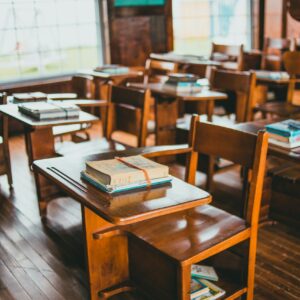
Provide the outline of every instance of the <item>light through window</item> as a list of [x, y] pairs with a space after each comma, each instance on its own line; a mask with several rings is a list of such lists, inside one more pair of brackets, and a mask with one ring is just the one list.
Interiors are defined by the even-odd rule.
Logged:
[[99, 31], [100, 27], [98, 15], [97, 0], [0, 0], [0, 81], [6, 81], [70, 73], [81, 68], [85, 68], [94, 67], [102, 62], [101, 43]]
[[174, 38], [174, 50], [179, 53], [185, 54], [206, 55], [210, 54], [211, 44], [213, 42], [225, 44], [244, 44], [245, 48], [251, 49], [251, 7], [250, 0], [173, 0], [173, 16]]

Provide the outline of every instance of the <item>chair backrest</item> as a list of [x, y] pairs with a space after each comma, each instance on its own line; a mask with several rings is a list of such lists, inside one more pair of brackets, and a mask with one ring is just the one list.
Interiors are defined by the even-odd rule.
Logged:
[[170, 73], [174, 73], [178, 72], [178, 64], [173, 62], [162, 61], [151, 59], [147, 59], [145, 65], [144, 84], [146, 84], [150, 82], [159, 82], [162, 76], [166, 76]]
[[121, 131], [136, 135], [138, 138], [138, 147], [142, 147], [146, 145], [147, 131], [147, 125], [149, 118], [151, 95], [149, 90], [141, 90], [120, 86], [115, 86], [111, 85], [109, 93], [109, 103], [107, 111], [106, 126], [106, 132], [105, 136], [110, 140], [112, 139], [112, 135], [114, 131]]
[[77, 93], [78, 98], [87, 99], [95, 99], [95, 84], [93, 78], [93, 76], [85, 75], [76, 75], [72, 77], [72, 88], [73, 92]]
[[274, 38], [266, 38], [264, 42], [262, 61], [262, 65], [261, 68], [265, 70], [278, 71], [283, 70], [282, 55], [285, 52], [290, 50], [293, 45], [293, 43], [291, 39]]
[[236, 62], [237, 64], [237, 70], [242, 70], [243, 58], [243, 45], [229, 45], [212, 43], [211, 58], [213, 60], [223, 62]]
[[300, 91], [296, 90], [297, 82], [299, 85], [300, 79], [300, 51], [288, 51], [283, 54], [283, 61], [285, 68], [288, 73], [290, 77], [290, 79], [288, 89], [287, 102], [291, 103], [295, 101], [296, 97], [298, 102], [300, 99]]
[[234, 93], [236, 97], [236, 122], [244, 122], [248, 121], [252, 119], [252, 109], [255, 103], [252, 103], [254, 98], [253, 96], [254, 94], [256, 82], [256, 74], [253, 72], [231, 71], [219, 70], [215, 68], [212, 68], [210, 74], [210, 84], [212, 89], [217, 90], [224, 92]]
[[250, 225], [258, 222], [260, 203], [261, 199], [263, 182], [265, 171], [266, 159], [268, 144], [268, 134], [261, 130], [257, 135], [209, 123], [199, 122], [199, 116], [194, 115], [192, 119], [189, 142], [193, 150], [188, 154], [187, 165], [187, 171], [186, 178], [189, 183], [195, 184], [195, 176], [197, 168], [198, 157], [198, 153], [207, 155], [211, 158], [218, 157], [226, 159], [242, 166], [248, 170], [247, 183], [245, 186], [246, 192], [244, 201], [244, 217]]

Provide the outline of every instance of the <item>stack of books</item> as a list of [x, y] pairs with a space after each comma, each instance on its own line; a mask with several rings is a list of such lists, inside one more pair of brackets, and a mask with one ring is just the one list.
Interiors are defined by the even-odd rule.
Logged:
[[293, 119], [289, 119], [284, 121], [266, 125], [266, 129], [269, 134], [269, 143], [276, 145], [280, 147], [291, 149], [291, 148], [300, 147], [300, 121], [292, 120]]
[[117, 157], [113, 159], [97, 161], [86, 162], [86, 169], [80, 173], [82, 178], [97, 188], [108, 193], [113, 193], [122, 192], [145, 187], [158, 185], [169, 182], [173, 179], [169, 174], [169, 169], [167, 166], [159, 164], [143, 157], [143, 156], [138, 155], [136, 156], [132, 156], [120, 158]]
[[34, 92], [30, 93], [15, 93], [11, 96], [13, 96], [13, 101], [16, 103], [30, 102], [41, 101], [46, 101], [47, 99], [47, 94], [40, 92]]
[[74, 104], [62, 103], [64, 102], [57, 103], [53, 102], [49, 103], [50, 102], [35, 102], [33, 103], [25, 103], [18, 106], [19, 111], [35, 119], [40, 120], [63, 119], [78, 118], [80, 113], [80, 108]]
[[218, 277], [213, 267], [201, 265], [193, 264], [191, 270], [191, 283], [190, 296], [191, 300], [212, 300], [217, 299], [225, 295], [225, 291], [210, 281], [218, 281]]
[[258, 79], [263, 79], [278, 80], [282, 80], [289, 79], [289, 74], [287, 72], [273, 71], [269, 71], [257, 70], [259, 71], [255, 71], [256, 75]]
[[96, 72], [100, 72], [110, 74], [114, 74], [112, 75], [119, 74], [125, 74], [129, 72], [129, 68], [124, 66], [122, 66], [115, 64], [107, 64], [109, 65], [105, 65], [98, 67], [97, 67], [93, 70]]
[[163, 85], [164, 89], [165, 89], [177, 92], [184, 92], [191, 93], [200, 92], [202, 88], [202, 86], [201, 85], [197, 83], [198, 77], [192, 74], [180, 73], [175, 73], [173, 74], [169, 74], [168, 79]]

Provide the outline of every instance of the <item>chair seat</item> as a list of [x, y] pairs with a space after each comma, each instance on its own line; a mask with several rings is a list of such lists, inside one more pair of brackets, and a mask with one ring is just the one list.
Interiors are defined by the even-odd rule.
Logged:
[[258, 111], [262, 111], [260, 112], [275, 114], [281, 117], [287, 117], [287, 118], [295, 116], [300, 115], [300, 106], [284, 102], [271, 102], [269, 103], [265, 103], [257, 106], [256, 109]]
[[139, 223], [135, 225], [129, 226], [128, 231], [140, 239], [178, 261], [185, 261], [221, 242], [233, 236], [238, 233], [248, 229], [244, 220], [210, 205], [205, 205], [187, 211], [160, 217], [147, 221]]

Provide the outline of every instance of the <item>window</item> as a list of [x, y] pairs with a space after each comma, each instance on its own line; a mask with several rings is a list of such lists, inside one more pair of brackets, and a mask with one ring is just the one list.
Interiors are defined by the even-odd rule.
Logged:
[[206, 55], [210, 54], [212, 42], [228, 44], [244, 44], [245, 48], [251, 48], [251, 0], [173, 0], [173, 16], [174, 38], [174, 50], [179, 53], [185, 54]]
[[0, 81], [6, 81], [70, 73], [81, 68], [85, 68], [94, 67], [102, 62], [102, 50], [100, 36], [99, 11], [96, 0], [0, 0]]

